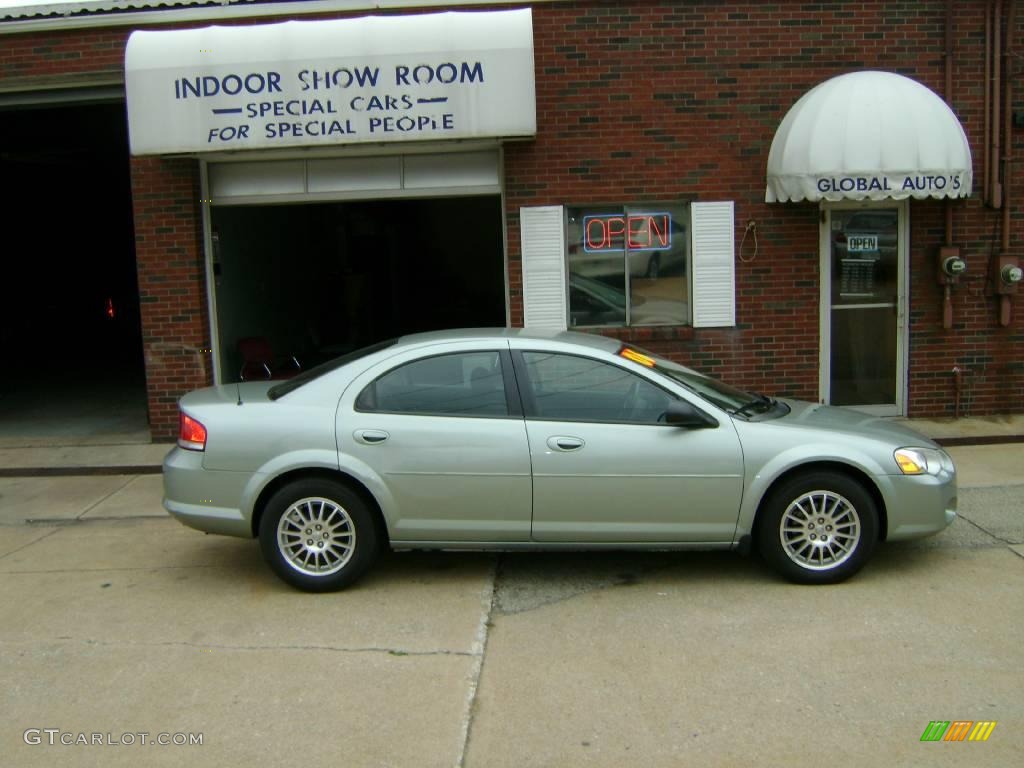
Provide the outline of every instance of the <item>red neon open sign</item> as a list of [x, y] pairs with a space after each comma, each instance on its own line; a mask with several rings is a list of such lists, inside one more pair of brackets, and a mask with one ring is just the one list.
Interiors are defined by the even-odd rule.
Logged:
[[603, 214], [583, 217], [584, 243], [584, 251], [591, 253], [621, 251], [625, 247], [631, 250], [669, 250], [671, 246], [671, 214], [666, 212], [653, 213]]

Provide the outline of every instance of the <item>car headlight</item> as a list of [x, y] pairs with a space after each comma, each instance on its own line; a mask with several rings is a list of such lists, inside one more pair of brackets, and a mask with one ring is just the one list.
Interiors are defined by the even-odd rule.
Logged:
[[928, 474], [937, 475], [944, 470], [951, 473], [955, 470], [951, 457], [944, 451], [938, 449], [924, 448], [900, 448], [893, 453], [896, 462], [903, 474], [910, 475]]

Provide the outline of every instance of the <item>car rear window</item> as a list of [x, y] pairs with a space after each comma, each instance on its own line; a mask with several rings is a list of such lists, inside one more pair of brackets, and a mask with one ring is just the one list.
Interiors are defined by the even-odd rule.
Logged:
[[274, 386], [268, 390], [267, 395], [271, 400], [275, 400], [326, 374], [336, 370], [350, 363], [395, 345], [398, 339], [396, 337], [356, 350], [326, 362], [302, 372], [297, 375]]

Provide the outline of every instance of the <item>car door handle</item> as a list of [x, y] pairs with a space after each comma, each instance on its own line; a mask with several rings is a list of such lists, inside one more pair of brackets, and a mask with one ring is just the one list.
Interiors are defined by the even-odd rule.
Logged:
[[381, 443], [385, 441], [389, 438], [389, 433], [383, 430], [363, 429], [361, 430], [356, 430], [353, 434], [356, 441], [363, 444], [372, 445]]
[[584, 446], [584, 440], [580, 438], [568, 436], [552, 436], [547, 441], [547, 445], [552, 449], [557, 451], [566, 452], [574, 451], [578, 450]]

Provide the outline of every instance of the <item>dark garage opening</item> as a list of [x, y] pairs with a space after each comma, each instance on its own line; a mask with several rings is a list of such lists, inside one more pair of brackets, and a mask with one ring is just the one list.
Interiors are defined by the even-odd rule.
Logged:
[[108, 440], [110, 436], [148, 440], [146, 402], [132, 218], [127, 127], [123, 102], [59, 107], [10, 109], [0, 113], [0, 173], [8, 193], [4, 249], [4, 321], [0, 326], [0, 336], [5, 362], [0, 384], [0, 439]]
[[[267, 342], [278, 364], [275, 374], [289, 373], [288, 357], [295, 356], [303, 369], [361, 346], [401, 334], [454, 327], [504, 326], [506, 322], [502, 224], [500, 196], [446, 198], [213, 208], [214, 269], [222, 381], [239, 381], [244, 363], [238, 340], [255, 338]], [[254, 370], [244, 378], [260, 377]]]

